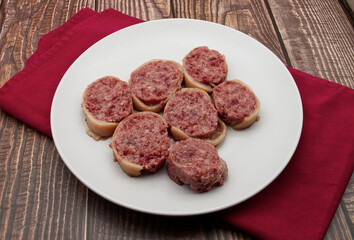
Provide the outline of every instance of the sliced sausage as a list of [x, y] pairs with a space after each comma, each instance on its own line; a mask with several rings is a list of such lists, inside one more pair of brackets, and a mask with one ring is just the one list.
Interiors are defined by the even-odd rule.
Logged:
[[209, 191], [214, 186], [222, 186], [226, 177], [227, 177], [228, 171], [226, 163], [219, 157], [216, 149], [210, 144], [199, 139], [187, 139], [175, 143], [170, 150], [167, 162], [167, 169], [169, 177], [175, 182], [180, 185], [186, 184], [190, 186], [190, 188], [197, 192], [202, 192]]
[[254, 123], [255, 121], [259, 119], [260, 102], [249, 86], [239, 80], [231, 80], [223, 83], [216, 87], [213, 92], [212, 97], [220, 118], [227, 124], [236, 129], [243, 129], [248, 127]]
[[129, 83], [133, 97], [134, 105], [137, 110], [159, 112], [165, 105], [167, 100], [173, 93], [181, 88], [181, 84], [183, 80], [183, 74], [181, 65], [173, 61], [156, 59], [158, 60], [152, 60], [144, 64], [131, 73], [130, 79]]
[[88, 134], [97, 140], [103, 137], [108, 137], [112, 135], [117, 124], [128, 115], [132, 114], [133, 110], [132, 97], [127, 83], [113, 76], [105, 76], [88, 85], [84, 92], [83, 96], [82, 107], [86, 117], [86, 120], [89, 130]]
[[138, 176], [142, 174], [150, 174], [155, 172], [162, 167], [166, 160], [168, 155], [168, 150], [173, 140], [168, 137], [168, 126], [164, 118], [159, 114], [151, 112], [139, 112], [131, 115], [122, 121], [117, 127], [113, 135], [110, 145], [116, 159], [125, 173], [130, 176]]
[[164, 110], [164, 116], [171, 129], [172, 136], [177, 140], [181, 140], [189, 138], [198, 138], [212, 140], [218, 139], [213, 145], [217, 145], [224, 139], [225, 135], [226, 129], [223, 125], [222, 121], [219, 121], [216, 109], [213, 105], [209, 96], [206, 92], [195, 88], [184, 88], [173, 95], [169, 100]]
[[220, 54], [218, 51], [210, 49], [206, 46], [202, 46], [194, 49], [187, 54], [183, 60], [183, 67], [185, 78], [185, 83], [187, 87], [195, 87], [203, 90], [209, 93], [213, 91], [213, 88], [221, 83], [225, 80], [227, 76], [228, 68], [226, 61], [225, 56]]

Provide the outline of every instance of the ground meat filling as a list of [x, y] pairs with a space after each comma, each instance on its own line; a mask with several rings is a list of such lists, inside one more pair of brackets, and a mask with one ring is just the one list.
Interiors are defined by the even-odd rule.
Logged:
[[178, 184], [189, 184], [192, 189], [198, 192], [209, 191], [213, 185], [222, 185], [225, 177], [227, 176], [227, 169], [226, 165], [219, 157], [216, 149], [211, 145], [199, 139], [189, 139], [175, 143], [171, 149], [169, 154], [167, 166], [170, 177]]
[[168, 155], [168, 150], [172, 141], [168, 136], [167, 125], [163, 118], [153, 113], [142, 112], [140, 113], [136, 113], [130, 116], [117, 127], [116, 132], [114, 136], [112, 145], [117, 151], [120, 156], [124, 156], [129, 161], [144, 167], [148, 169], [153, 167], [166, 160]]
[[193, 77], [195, 81], [214, 87], [222, 82], [226, 78], [227, 74], [227, 65], [224, 57], [217, 51], [211, 50], [207, 47], [198, 47], [189, 52], [188, 55], [185, 57], [184, 66], [189, 75]]
[[190, 137], [201, 138], [207, 138], [213, 135], [213, 133], [217, 130], [218, 124], [218, 119], [217, 112], [210, 100], [208, 96], [199, 91], [185, 91], [177, 92], [174, 96], [169, 102], [164, 111], [164, 116], [169, 125], [177, 128], [181, 130]]
[[89, 85], [85, 92], [84, 100], [83, 102], [85, 107], [96, 119], [107, 122], [120, 122], [124, 118], [129, 115], [132, 111], [132, 99], [128, 84], [125, 82], [113, 77], [105, 77], [96, 81]]
[[131, 90], [135, 96], [147, 105], [154, 105], [159, 103], [167, 99], [172, 93], [181, 88], [181, 83], [180, 79], [183, 79], [183, 74], [179, 66], [175, 63], [171, 61], [159, 60], [155, 60], [157, 61], [152, 61], [140, 67], [131, 74], [130, 83]]
[[215, 106], [221, 118], [229, 122], [232, 121], [239, 121], [250, 115], [256, 108], [257, 104], [255, 94], [242, 84], [238, 82], [234, 81], [227, 81], [215, 88], [213, 92], [213, 98]]

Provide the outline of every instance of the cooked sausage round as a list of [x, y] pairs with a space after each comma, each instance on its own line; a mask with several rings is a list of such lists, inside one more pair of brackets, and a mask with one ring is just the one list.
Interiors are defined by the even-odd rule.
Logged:
[[138, 176], [142, 174], [154, 173], [160, 168], [162, 167], [168, 155], [168, 150], [172, 142], [172, 141], [168, 136], [168, 126], [164, 118], [158, 114], [150, 112], [139, 112], [131, 115], [122, 121], [117, 127], [113, 135], [110, 145], [116, 159], [125, 173], [130, 176]]
[[214, 89], [212, 97], [216, 108], [220, 117], [225, 123], [230, 125], [235, 129], [242, 129], [250, 126], [253, 122], [257, 120], [260, 107], [260, 104], [258, 99], [251, 89], [251, 88], [241, 81], [237, 80], [230, 80], [232, 81], [227, 81], [221, 84]]
[[108, 137], [112, 135], [116, 126], [120, 121], [133, 112], [132, 97], [127, 83], [113, 76], [105, 76], [88, 85], [84, 92], [83, 97], [82, 107], [84, 111], [89, 129], [93, 132], [93, 135], [97, 135], [99, 137]]
[[[181, 84], [183, 80], [183, 74], [181, 65], [176, 62], [168, 60], [152, 60], [144, 64], [131, 73], [129, 84], [135, 101], [134, 104], [136, 108], [140, 110], [144, 110], [158, 111], [162, 109], [166, 102], [168, 97], [181, 88]], [[157, 110], [155, 110], [156, 106], [158, 106]]]
[[164, 116], [166, 120], [170, 127], [174, 127], [179, 129], [187, 135], [187, 136], [195, 138], [207, 138], [211, 137], [218, 127], [218, 119], [217, 112], [211, 101], [210, 97], [206, 93], [201, 90], [192, 88], [184, 88], [173, 95], [168, 102], [164, 110]]
[[224, 55], [221, 55], [217, 50], [212, 50], [205, 46], [201, 46], [194, 49], [187, 54], [183, 60], [183, 66], [185, 77], [185, 82], [188, 87], [196, 87], [208, 92], [212, 92], [213, 88], [218, 85], [225, 80], [227, 76], [228, 68]]
[[199, 139], [187, 139], [175, 143], [170, 150], [167, 162], [167, 169], [169, 177], [175, 182], [180, 185], [186, 184], [190, 186], [190, 188], [197, 192], [202, 192], [209, 191], [214, 186], [223, 186], [224, 180], [227, 176], [228, 172], [226, 163], [219, 157], [216, 148], [210, 144]]

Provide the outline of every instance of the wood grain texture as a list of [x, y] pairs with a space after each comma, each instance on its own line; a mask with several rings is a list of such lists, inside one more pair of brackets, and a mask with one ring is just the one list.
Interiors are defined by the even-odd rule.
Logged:
[[[350, 19], [347, 18], [347, 14], [338, 1], [329, 1], [303, 0], [291, 1], [269, 0], [270, 8], [273, 14], [287, 53], [293, 67], [317, 76], [354, 88], [354, 30]], [[350, 239], [354, 238], [353, 228], [354, 224], [353, 198], [354, 178], [353, 174], [344, 194], [342, 202], [338, 208], [334, 218], [325, 239]]]
[[328, 230], [326, 235], [324, 239], [326, 240], [345, 239], [353, 239], [354, 237], [353, 229], [353, 225], [349, 220], [348, 222], [346, 217], [347, 213], [346, 207], [342, 201], [340, 204]]
[[[87, 7], [100, 11], [109, 8], [113, 8], [132, 16], [147, 20], [174, 17], [197, 18], [224, 24], [241, 31], [261, 42], [277, 55], [285, 63], [289, 63], [301, 70], [353, 87], [354, 62], [353, 57], [353, 27], [337, 1], [295, 0], [284, 1], [280, 0], [233, 0], [168, 0], [136, 0], [66, 0], [62, 1], [16, 0], [0, 0], [0, 87], [25, 66], [25, 62], [36, 49], [40, 37], [59, 26], [82, 8]], [[87, 189], [69, 171], [60, 158], [52, 140], [44, 136], [0, 110], [0, 239], [194, 239], [253, 239], [246, 234], [236, 230], [228, 230], [217, 225], [208, 215], [202, 216], [173, 218], [140, 213], [116, 205], [104, 199]], [[353, 231], [354, 213], [354, 175], [353, 175], [328, 231], [325, 239], [352, 239], [354, 235]]]
[[38, 1], [34, 0], [22, 1], [15, 1], [3, 1], [1, 4], [1, 14], [0, 51], [0, 87], [15, 74], [24, 68], [26, 60], [32, 55], [36, 48], [40, 37], [63, 24], [67, 20], [80, 9], [83, 7], [89, 7], [94, 8], [94, 4], [93, 0], [83, 1], [68, 0], [62, 1], [59, 0], [55, 1]]
[[339, 0], [339, 4], [340, 3], [342, 7], [344, 12], [346, 13], [347, 17], [353, 26], [354, 24], [354, 0]]
[[326, 0], [291, 0], [287, 1], [279, 0], [268, 0], [270, 7], [275, 19], [293, 66], [298, 69], [323, 78], [346, 85], [354, 89], [354, 29], [338, 1]]
[[284, 62], [286, 62], [279, 40], [277, 36], [264, 1], [252, 0], [226, 1], [208, 0], [210, 1], [196, 0], [197, 1], [189, 0], [173, 0], [173, 16], [179, 18], [189, 18], [206, 20], [222, 24], [233, 28], [240, 31], [257, 40], [267, 47]]
[[[80, 183], [69, 171], [60, 158], [52, 140], [46, 137], [0, 110], [0, 239], [83, 239], [86, 231], [87, 188]], [[0, 64], [0, 87], [25, 66], [25, 62], [36, 49], [40, 37], [62, 24], [82, 7], [92, 7], [92, 2], [82, 1], [1, 1]]]
[[99, 12], [109, 8], [113, 8], [122, 12], [128, 15], [133, 16], [146, 21], [151, 20], [165, 18], [170, 18], [172, 17], [170, 1], [162, 0], [138, 0], [134, 1], [128, 0], [124, 0], [114, 1], [104, 0], [102, 1], [96, 1], [96, 10]]
[[[345, 209], [352, 224], [352, 229], [354, 232], [354, 173], [353, 173], [349, 183], [343, 196], [343, 204], [345, 205]], [[351, 234], [354, 236], [354, 233]]]
[[200, 240], [211, 239], [242, 239], [247, 240], [251, 238], [240, 232], [226, 230], [216, 226], [214, 222], [209, 215], [186, 217], [175, 217], [159, 216], [132, 211], [114, 204], [101, 198], [90, 191], [89, 195], [88, 214], [88, 231], [87, 233], [88, 239], [149, 239], [196, 239]]
[[86, 198], [87, 190], [69, 171], [65, 166], [59, 156], [52, 140], [25, 125], [2, 112], [1, 111], [0, 148], [0, 239], [81, 239], [85, 233], [86, 203]]

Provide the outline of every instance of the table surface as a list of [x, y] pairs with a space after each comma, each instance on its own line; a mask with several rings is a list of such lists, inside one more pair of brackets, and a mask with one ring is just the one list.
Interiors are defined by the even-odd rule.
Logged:
[[[97, 11], [113, 8], [132, 16], [147, 20], [166, 18], [191, 18], [207, 20], [223, 24], [241, 31], [258, 40], [272, 51], [287, 65], [326, 79], [354, 88], [354, 47], [353, 14], [345, 0], [217, 0], [192, 1], [188, 0], [138, 0], [134, 1], [118, 0], [67, 0], [63, 1], [35, 0], [0, 0], [0, 53], [0, 87], [24, 67], [26, 61], [36, 49], [40, 37], [61, 25], [82, 8], [90, 8]], [[253, 239], [248, 234], [237, 230], [226, 230], [215, 224], [208, 215], [177, 218], [150, 215], [130, 210], [116, 205], [95, 194], [78, 181], [70, 172], [61, 159], [52, 140], [0, 110], [0, 239], [87, 239]], [[354, 176], [353, 174], [326, 235], [325, 239], [354, 239]]]

